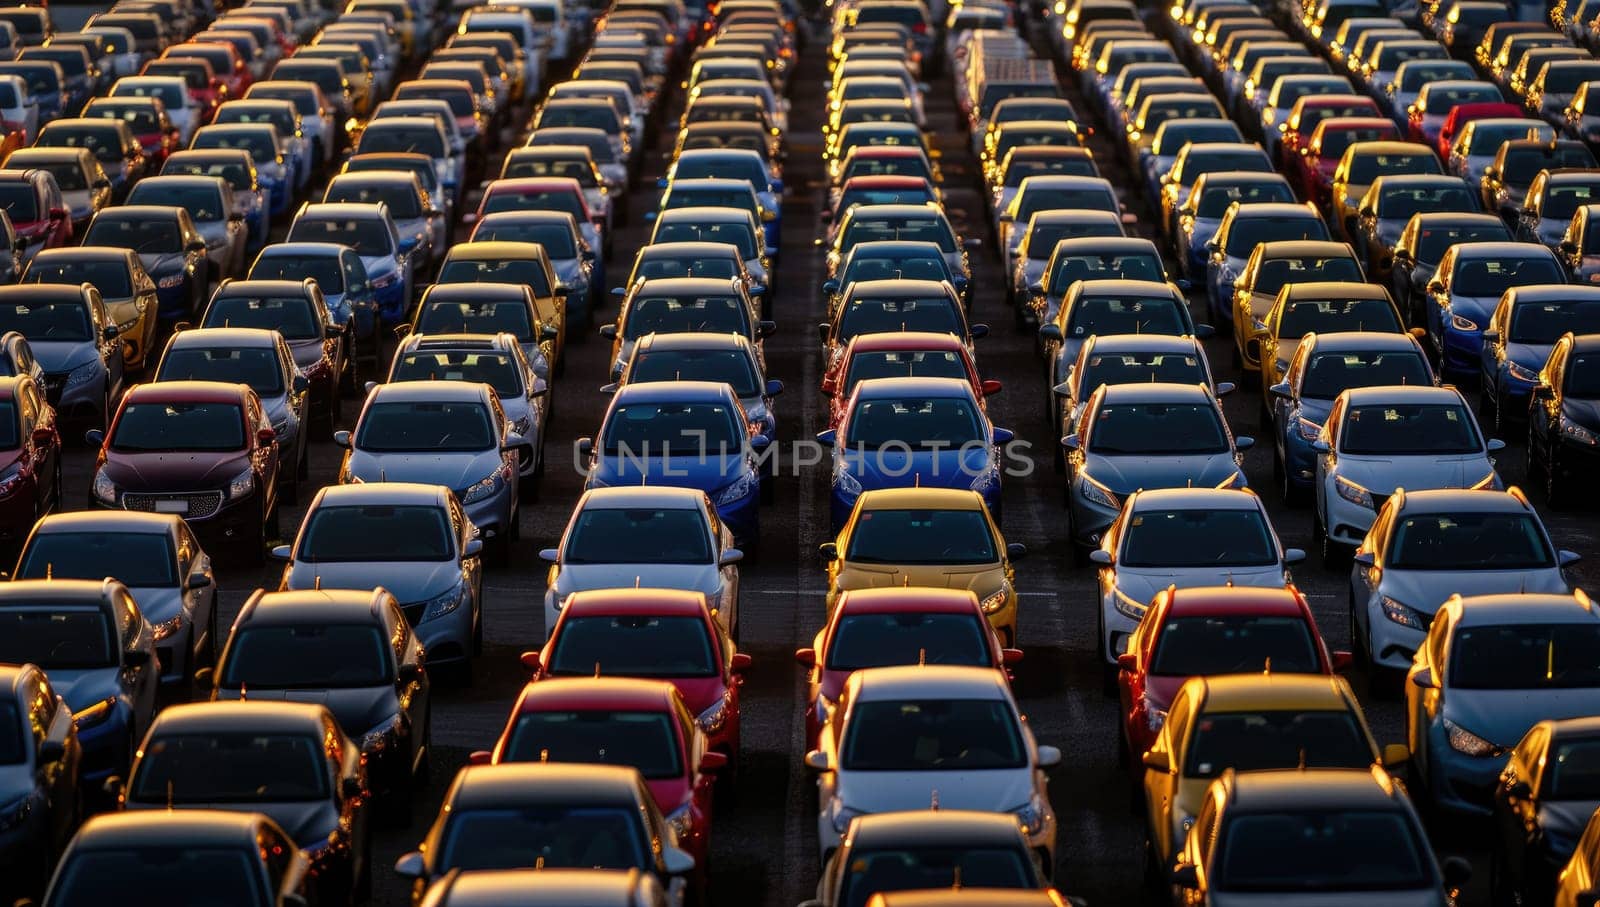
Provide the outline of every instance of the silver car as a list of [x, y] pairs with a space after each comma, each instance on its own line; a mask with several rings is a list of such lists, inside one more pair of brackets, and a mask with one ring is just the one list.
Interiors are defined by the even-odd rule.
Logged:
[[1555, 550], [1537, 513], [1519, 488], [1503, 492], [1491, 490], [1428, 490], [1394, 494], [1357, 551], [1349, 578], [1352, 645], [1367, 665], [1399, 672], [1408, 668], [1439, 608], [1453, 594], [1542, 593], [1566, 593], [1570, 587], [1564, 570], [1580, 558], [1575, 552]]
[[286, 563], [279, 589], [286, 591], [321, 588], [368, 590], [381, 586], [393, 594], [426, 650], [428, 668], [453, 663], [465, 666], [482, 649], [482, 542], [456, 497], [445, 487], [404, 482], [378, 482], [323, 488], [311, 503], [293, 544], [274, 547], [272, 557]]
[[1346, 389], [1335, 400], [1318, 440], [1311, 445], [1317, 457], [1314, 485], [1315, 499], [1313, 538], [1327, 562], [1336, 563], [1344, 552], [1335, 546], [1354, 547], [1362, 543], [1384, 503], [1397, 489], [1417, 490], [1439, 488], [1501, 488], [1491, 455], [1505, 446], [1501, 440], [1485, 440], [1466, 401], [1454, 387], [1391, 386]]
[[237, 276], [244, 271], [247, 230], [243, 208], [235, 204], [232, 197], [232, 187], [220, 177], [163, 175], [145, 178], [137, 183], [129, 193], [125, 204], [176, 206], [186, 209], [207, 246], [207, 254], [215, 276], [219, 279]]
[[637, 582], [645, 586], [702, 592], [718, 621], [737, 640], [739, 608], [739, 562], [743, 557], [730, 532], [718, 519], [704, 492], [694, 489], [659, 486], [622, 486], [589, 489], [583, 493], [557, 547], [540, 550], [539, 558], [552, 564], [549, 584], [544, 594], [545, 636], [554, 628], [567, 596], [576, 591], [630, 587]]
[[410, 381], [373, 387], [353, 431], [335, 432], [335, 442], [349, 450], [338, 474], [340, 484], [411, 481], [443, 485], [454, 492], [471, 521], [486, 538], [492, 560], [505, 562], [510, 544], [520, 533], [516, 452], [510, 443], [510, 424], [491, 387], [483, 384], [448, 381]]
[[1134, 492], [1090, 559], [1097, 566], [1102, 674], [1107, 689], [1114, 688], [1118, 657], [1158, 591], [1175, 586], [1179, 589], [1228, 585], [1281, 588], [1292, 580], [1288, 567], [1305, 560], [1304, 550], [1283, 547], [1257, 494], [1247, 489], [1168, 488]]

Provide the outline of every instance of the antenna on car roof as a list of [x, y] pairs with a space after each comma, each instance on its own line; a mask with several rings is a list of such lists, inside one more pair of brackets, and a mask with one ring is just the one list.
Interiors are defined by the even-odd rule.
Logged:
[[53, 580], [53, 562], [47, 562], [45, 578], [47, 580]]
[[173, 792], [174, 784], [173, 780], [169, 778], [166, 786], [167, 800], [167, 810], [172, 811], [174, 807], [174, 796]]
[[321, 591], [321, 584], [320, 573], [314, 575], [314, 590]]
[[959, 864], [953, 867], [953, 876], [951, 890], [956, 891], [961, 891], [963, 886], [961, 868]]
[[934, 788], [931, 793], [930, 808], [933, 811], [938, 811], [940, 807], [938, 788]]
[[919, 648], [918, 666], [926, 666], [926, 647]]
[[1271, 657], [1267, 656], [1264, 662], [1263, 675], [1271, 675]]
[[1299, 748], [1298, 771], [1305, 771], [1307, 767], [1306, 751], [1304, 747]]
[[549, 748], [542, 748], [540, 752], [540, 763], [548, 763], [549, 759]]

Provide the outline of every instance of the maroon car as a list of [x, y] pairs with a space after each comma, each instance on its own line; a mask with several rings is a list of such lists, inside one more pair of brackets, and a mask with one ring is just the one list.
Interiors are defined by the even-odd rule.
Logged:
[[184, 517], [207, 549], [234, 548], [256, 563], [264, 561], [266, 541], [278, 536], [278, 441], [259, 398], [247, 385], [200, 381], [174, 381], [141, 385], [125, 393], [108, 433], [92, 429], [85, 437], [100, 448], [89, 498], [89, 507], [175, 514]]
[[0, 546], [12, 551], [26, 539], [37, 518], [61, 507], [61, 442], [56, 426], [55, 412], [32, 377], [20, 375], [0, 378]]
[[98, 98], [90, 101], [81, 114], [83, 118], [101, 118], [125, 121], [141, 146], [151, 167], [150, 172], [158, 172], [168, 157], [182, 148], [181, 131], [172, 122], [160, 98], [127, 96], [112, 98]]
[[42, 249], [66, 245], [72, 238], [73, 232], [70, 214], [55, 178], [47, 171], [39, 169], [0, 169], [0, 210], [7, 212], [23, 248], [22, 255], [25, 262]]

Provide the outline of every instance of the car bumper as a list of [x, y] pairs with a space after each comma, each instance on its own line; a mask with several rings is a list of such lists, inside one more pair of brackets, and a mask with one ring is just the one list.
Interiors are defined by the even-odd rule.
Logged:
[[749, 493], [733, 501], [716, 505], [718, 516], [728, 528], [734, 537], [736, 545], [745, 546], [758, 540], [759, 534], [759, 509], [760, 487], [758, 483]]
[[1429, 787], [1434, 806], [1443, 812], [1486, 818], [1490, 813], [1491, 796], [1506, 761], [1506, 755], [1475, 757], [1458, 752], [1449, 745], [1441, 723], [1429, 726]]
[[454, 610], [430, 619], [422, 620], [421, 603], [413, 603], [403, 608], [419, 640], [427, 652], [427, 661], [430, 667], [448, 663], [466, 661], [472, 648], [474, 614], [480, 609], [469, 590]]
[[1123, 642], [1131, 635], [1138, 625], [1139, 620], [1129, 617], [1114, 606], [1120, 594], [1114, 587], [1110, 593], [1102, 595], [1100, 605], [1104, 629], [1101, 640], [1101, 660], [1110, 665], [1115, 665], [1119, 654], [1123, 651]]
[[1446, 374], [1459, 376], [1475, 374], [1479, 371], [1483, 343], [1481, 330], [1466, 331], [1450, 326], [1445, 326], [1441, 343], [1441, 371]]
[[1080, 491], [1081, 479], [1073, 479], [1070, 493], [1071, 541], [1077, 544], [1088, 547], [1097, 547], [1103, 535], [1120, 513], [1120, 511], [1086, 499]]
[[1348, 546], [1358, 546], [1364, 539], [1376, 517], [1375, 511], [1371, 508], [1352, 502], [1340, 497], [1330, 481], [1325, 496], [1325, 525], [1329, 539]]
[[503, 483], [499, 491], [479, 501], [463, 505], [469, 519], [482, 533], [485, 539], [508, 530], [512, 519], [516, 500], [511, 483]]
[[1380, 601], [1369, 601], [1367, 605], [1368, 637], [1367, 643], [1375, 665], [1404, 672], [1411, 666], [1414, 656], [1426, 637], [1426, 632], [1397, 623], [1386, 616]]

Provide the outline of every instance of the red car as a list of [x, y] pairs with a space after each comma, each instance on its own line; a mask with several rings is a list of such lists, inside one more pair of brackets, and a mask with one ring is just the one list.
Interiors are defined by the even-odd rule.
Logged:
[[1506, 117], [1525, 118], [1526, 112], [1518, 105], [1501, 102], [1458, 104], [1450, 110], [1441, 129], [1436, 150], [1442, 160], [1448, 161], [1454, 140], [1468, 122], [1479, 119]]
[[226, 90], [229, 98], [243, 98], [253, 80], [249, 69], [243, 58], [231, 43], [201, 40], [197, 37], [196, 41], [170, 46], [162, 53], [161, 59], [180, 58], [201, 58], [208, 62]]
[[139, 74], [153, 76], [172, 76], [183, 78], [190, 96], [199, 109], [199, 126], [209, 123], [222, 102], [228, 99], [227, 89], [208, 61], [198, 57], [169, 57], [150, 61], [145, 65]]
[[0, 478], [0, 545], [12, 551], [26, 539], [35, 521], [45, 514], [63, 507], [61, 496], [61, 441], [58, 433], [55, 412], [46, 399], [43, 391], [29, 375], [0, 377]]
[[7, 213], [23, 249], [22, 255], [24, 263], [40, 250], [67, 245], [73, 236], [72, 220], [61, 191], [54, 177], [47, 171], [35, 169], [0, 169], [0, 209]]
[[1373, 99], [1361, 95], [1347, 94], [1305, 96], [1297, 100], [1285, 124], [1285, 130], [1280, 143], [1280, 168], [1285, 168], [1292, 170], [1303, 149], [1307, 147], [1318, 124], [1324, 120], [1337, 117], [1381, 117], [1381, 111]]
[[525, 686], [493, 751], [471, 753], [472, 765], [546, 761], [631, 765], [639, 770], [666, 821], [676, 829], [679, 847], [696, 857], [696, 873], [703, 884], [708, 863], [715, 773], [728, 764], [725, 755], [711, 750], [676, 687], [664, 681], [593, 677], [551, 680]]
[[907, 204], [942, 203], [942, 196], [927, 179], [915, 176], [897, 175], [854, 176], [844, 182], [836, 208], [831, 212], [836, 219], [852, 206], [864, 204]]
[[1117, 685], [1124, 718], [1119, 753], [1129, 757], [1135, 767], [1158, 735], [1173, 697], [1190, 676], [1261, 672], [1330, 674], [1347, 669], [1351, 662], [1350, 652], [1329, 653], [1304, 595], [1292, 585], [1282, 589], [1234, 586], [1164, 590], [1156, 596], [1128, 643], [1127, 651], [1119, 656]]
[[1384, 116], [1366, 116], [1338, 117], [1323, 120], [1316, 126], [1307, 143], [1291, 162], [1290, 173], [1292, 181], [1299, 185], [1304, 197], [1323, 211], [1331, 204], [1333, 176], [1346, 149], [1355, 142], [1400, 140], [1400, 131], [1393, 121]]
[[811, 647], [795, 651], [796, 662], [808, 670], [808, 687], [805, 700], [807, 751], [815, 749], [821, 725], [829, 719], [845, 683], [854, 671], [866, 668], [918, 664], [960, 665], [1006, 669], [1023, 659], [1021, 649], [1004, 649], [972, 591], [921, 587], [888, 587], [843, 592], [825, 626], [818, 632]]
[[726, 756], [730, 763], [722, 778], [731, 785], [736, 776], [740, 746], [740, 691], [751, 656], [736, 652], [732, 639], [712, 615], [703, 593], [651, 588], [626, 588], [572, 592], [547, 642], [541, 651], [524, 653], [521, 660], [535, 682], [556, 676], [616, 676], [668, 680], [675, 686], [708, 739], [710, 750]]
[[131, 131], [139, 142], [150, 165], [148, 172], [158, 172], [169, 156], [182, 148], [182, 132], [173, 124], [163, 103], [156, 97], [123, 96], [92, 99], [81, 113], [82, 118], [122, 120], [127, 123]]
[[822, 379], [821, 390], [829, 399], [829, 428], [836, 429], [843, 418], [851, 392], [860, 380], [868, 378], [897, 377], [939, 377], [964, 378], [971, 383], [975, 394], [980, 401], [1001, 391], [1002, 385], [998, 380], [981, 380], [968, 348], [955, 335], [926, 332], [901, 331], [859, 335], [853, 338]]

